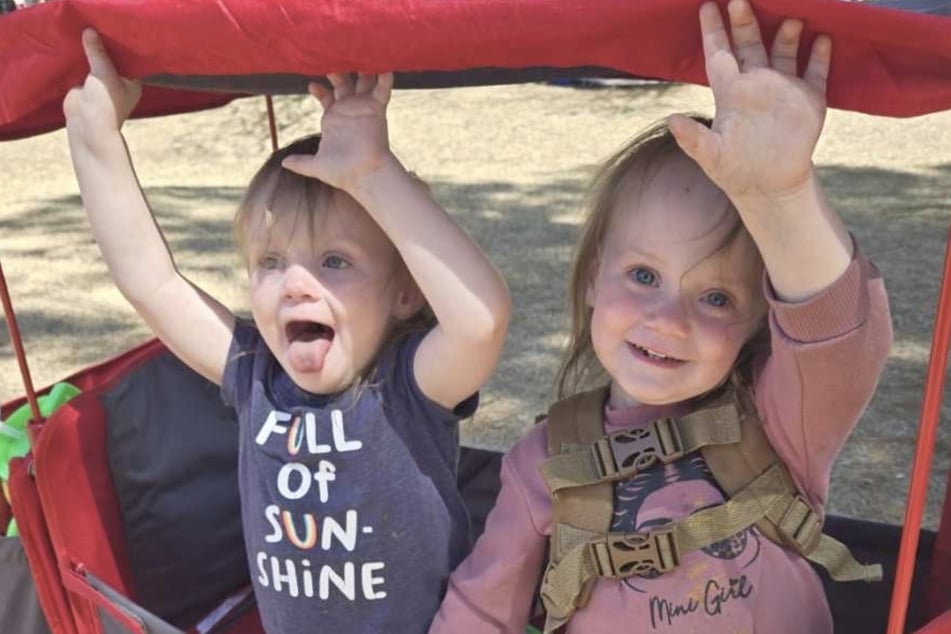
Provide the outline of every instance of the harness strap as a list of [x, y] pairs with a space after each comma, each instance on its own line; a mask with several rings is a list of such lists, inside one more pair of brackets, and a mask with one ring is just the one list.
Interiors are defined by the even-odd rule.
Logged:
[[666, 417], [654, 420], [643, 428], [613, 433], [579, 449], [551, 455], [539, 468], [552, 495], [566, 488], [586, 486], [602, 482], [612, 482], [629, 478], [648, 469], [658, 462], [668, 464], [687, 454], [706, 446], [735, 444], [741, 440], [741, 413], [733, 398], [678, 418]]
[[712, 445], [730, 445], [741, 441], [740, 411], [735, 400], [731, 398], [710, 407], [695, 411], [678, 418], [668, 417], [655, 419], [644, 428], [620, 431], [601, 438], [592, 444], [564, 453], [556, 453], [542, 463], [541, 472], [552, 496], [563, 489], [628, 479], [658, 463], [668, 464], [687, 454]]
[[881, 565], [864, 566], [855, 561], [844, 545], [821, 533], [822, 520], [798, 493], [783, 466], [776, 462], [746, 487], [722, 504], [702, 510], [653, 530], [640, 533], [600, 533], [576, 529], [562, 524], [558, 526], [559, 546], [565, 554], [559, 561], [549, 566], [541, 587], [541, 596], [553, 626], [551, 631], [566, 621], [577, 607], [584, 586], [597, 577], [620, 578], [657, 572], [664, 573], [679, 565], [681, 555], [713, 544], [761, 522], [768, 522], [788, 546], [827, 568], [834, 580], [880, 580]]
[[826, 534], [822, 533], [815, 550], [806, 556], [808, 560], [825, 568], [833, 580], [841, 582], [856, 581], [875, 582], [883, 580], [883, 569], [881, 564], [861, 564], [853, 556], [846, 545]]
[[604, 404], [608, 395], [608, 387], [604, 387], [581, 393], [557, 402], [551, 406], [547, 417], [549, 422], [548, 451], [549, 455], [556, 455], [568, 450], [573, 450], [594, 438], [598, 438], [604, 435], [603, 426]]

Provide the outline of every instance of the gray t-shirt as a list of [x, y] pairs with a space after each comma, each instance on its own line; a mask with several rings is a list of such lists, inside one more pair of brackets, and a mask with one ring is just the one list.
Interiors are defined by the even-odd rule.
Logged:
[[418, 388], [412, 371], [414, 354], [424, 333], [407, 336], [382, 354], [370, 382], [334, 395], [314, 395], [297, 387], [278, 364], [252, 323], [238, 320], [222, 383], [223, 398], [237, 410], [240, 429], [239, 478], [243, 524], [252, 580], [265, 630], [270, 634], [295, 634], [318, 631], [334, 633], [425, 632], [442, 599], [448, 574], [468, 552], [468, 517], [456, 484], [459, 419], [471, 415], [477, 404], [476, 394], [451, 411], [429, 400]]

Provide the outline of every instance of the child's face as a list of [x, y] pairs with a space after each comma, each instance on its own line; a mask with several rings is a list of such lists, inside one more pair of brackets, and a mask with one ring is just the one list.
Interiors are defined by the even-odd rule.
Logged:
[[690, 160], [679, 156], [669, 160], [643, 188], [632, 182], [620, 195], [588, 287], [587, 300], [593, 311], [591, 322], [592, 343], [597, 356], [612, 379], [610, 404], [614, 407], [678, 402], [701, 394], [717, 386], [730, 373], [741, 347], [757, 328], [766, 309], [760, 286], [762, 268], [752, 240], [744, 231], [724, 248], [724, 243], [739, 220], [725, 198]]
[[394, 319], [407, 318], [419, 308], [418, 293], [394, 246], [370, 216], [349, 196], [336, 191], [317, 216], [315, 227], [309, 227], [305, 214], [277, 213], [269, 231], [265, 225], [263, 210], [252, 217], [248, 240], [249, 256], [250, 301], [253, 318], [265, 341], [277, 360], [298, 386], [312, 393], [325, 394], [337, 392], [349, 386], [364, 372], [383, 342]]

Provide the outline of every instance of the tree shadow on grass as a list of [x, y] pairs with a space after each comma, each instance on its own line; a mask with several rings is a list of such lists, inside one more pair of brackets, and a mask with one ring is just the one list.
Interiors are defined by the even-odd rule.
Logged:
[[[892, 311], [895, 344], [878, 389], [863, 418], [835, 466], [830, 504], [831, 511], [902, 523], [931, 338], [951, 213], [951, 165], [944, 164], [924, 173], [835, 166], [820, 167], [819, 174], [831, 200], [857, 238], [864, 252], [875, 262], [884, 277]], [[937, 525], [948, 466], [949, 431], [943, 423], [938, 434], [926, 518], [929, 527]], [[945, 422], [951, 413], [948, 397], [944, 399], [941, 418]]]
[[[898, 523], [905, 495], [951, 206], [951, 165], [945, 164], [924, 173], [824, 165], [819, 171], [830, 198], [866, 252], [881, 269], [889, 291], [895, 327], [896, 346], [871, 405], [836, 466], [829, 510]], [[504, 360], [483, 393], [483, 407], [463, 429], [466, 443], [503, 450], [511, 446], [550, 404], [554, 377], [565, 336], [565, 288], [583, 190], [590, 170], [543, 174], [531, 185], [491, 181], [464, 184], [438, 180], [431, 183], [434, 194], [487, 251], [508, 280], [515, 308]], [[13, 261], [11, 292], [21, 300], [20, 323], [34, 367], [44, 368], [46, 383], [125, 350], [149, 335], [133, 312], [119, 303], [99, 304], [110, 284], [75, 195], [39, 201], [0, 222], [0, 236], [28, 236], [3, 248], [4, 264]], [[243, 278], [231, 237], [231, 218], [243, 191], [233, 187], [153, 187], [147, 191], [176, 259], [190, 277], [233, 286]], [[1, 382], [7, 398], [22, 392], [9, 345], [0, 349]], [[936, 454], [935, 491], [942, 489], [949, 445], [946, 431], [941, 430]], [[69, 256], [77, 260], [56, 271], [53, 282], [35, 274]], [[929, 500], [928, 521], [934, 525], [941, 496]], [[51, 302], [32, 301], [50, 292], [49, 285], [62, 295]]]

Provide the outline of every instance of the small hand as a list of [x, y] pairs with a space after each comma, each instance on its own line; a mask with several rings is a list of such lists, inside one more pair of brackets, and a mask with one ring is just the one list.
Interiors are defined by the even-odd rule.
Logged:
[[393, 84], [393, 73], [375, 75], [359, 74], [355, 84], [348, 74], [333, 73], [327, 76], [333, 90], [313, 81], [309, 86], [309, 91], [320, 103], [323, 109], [321, 124], [322, 137], [319, 149], [315, 156], [289, 156], [283, 163], [284, 167], [298, 173], [319, 179], [333, 186], [346, 190], [354, 183], [380, 166], [389, 154], [386, 108], [390, 98]]
[[99, 34], [90, 27], [82, 32], [82, 43], [90, 70], [83, 84], [70, 90], [64, 101], [63, 107], [67, 122], [72, 119], [80, 119], [89, 130], [107, 130], [118, 131], [134, 109], [141, 96], [141, 86], [140, 82], [127, 79], [119, 75], [107, 52]]
[[831, 55], [831, 39], [823, 34], [813, 42], [808, 62], [800, 79], [796, 70], [802, 22], [791, 19], [784, 20], [777, 33], [770, 54], [766, 51], [756, 19], [748, 0], [731, 0], [728, 7], [733, 44], [732, 48], [718, 6], [710, 1], [700, 8], [700, 20], [707, 75], [714, 96], [716, 113], [711, 130], [679, 114], [670, 118], [670, 126], [680, 146], [735, 203], [745, 199], [753, 201], [794, 193], [808, 181], [812, 173], [812, 155], [820, 134], [826, 111], [825, 93]]

